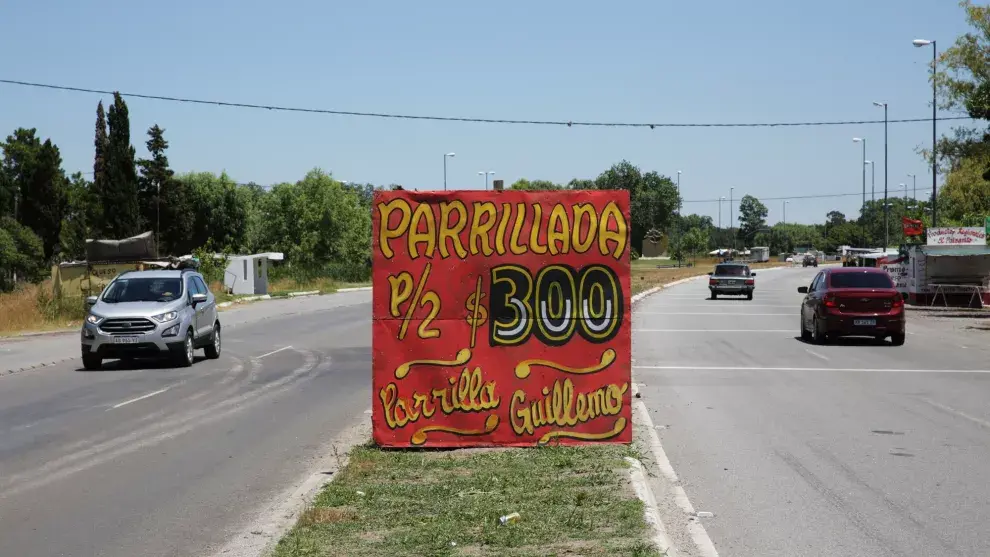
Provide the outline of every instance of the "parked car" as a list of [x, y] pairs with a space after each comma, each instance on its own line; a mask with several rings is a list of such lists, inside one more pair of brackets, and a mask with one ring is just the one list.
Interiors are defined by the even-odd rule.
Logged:
[[146, 357], [169, 357], [177, 367], [188, 367], [194, 363], [194, 351], [203, 347], [207, 358], [218, 359], [221, 351], [221, 330], [216, 302], [201, 274], [192, 269], [177, 270], [129, 271], [117, 276], [99, 295], [86, 298], [89, 311], [83, 323], [81, 334], [81, 349], [84, 368], [88, 370], [99, 370], [104, 359], [130, 359]]
[[716, 266], [713, 272], [709, 273], [709, 288], [712, 300], [717, 299], [719, 295], [745, 295], [748, 300], [752, 300], [755, 287], [755, 272], [751, 272], [748, 265], [741, 263], [723, 263]]
[[805, 267], [811, 266], [816, 267], [818, 266], [818, 260], [816, 255], [808, 253], [804, 255], [802, 262], [802, 266]]
[[904, 300], [902, 294], [896, 290], [893, 282], [887, 272], [879, 268], [849, 268], [827, 269], [819, 272], [808, 287], [798, 287], [798, 292], [806, 295], [802, 303], [800, 318], [801, 338], [822, 345], [835, 338], [851, 336], [868, 336], [882, 342], [889, 337], [895, 346], [903, 345], [905, 340], [905, 319]]

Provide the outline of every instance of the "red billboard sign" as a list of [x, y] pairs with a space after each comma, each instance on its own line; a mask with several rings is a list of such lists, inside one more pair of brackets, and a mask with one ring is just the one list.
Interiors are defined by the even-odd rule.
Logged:
[[380, 446], [523, 446], [552, 443], [631, 442], [631, 363], [629, 194], [625, 191], [501, 192], [463, 191], [438, 192], [376, 191], [373, 204], [373, 437]]

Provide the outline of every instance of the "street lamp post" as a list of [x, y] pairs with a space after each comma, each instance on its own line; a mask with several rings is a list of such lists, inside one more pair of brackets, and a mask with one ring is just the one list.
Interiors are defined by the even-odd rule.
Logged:
[[917, 39], [913, 41], [913, 45], [919, 48], [931, 45], [933, 53], [932, 78], [932, 91], [933, 95], [932, 110], [932, 181], [932, 228], [937, 226], [936, 210], [937, 202], [937, 159], [936, 155], [937, 143], [937, 85], [936, 81], [937, 71], [937, 45], [935, 40]]
[[865, 201], [866, 169], [866, 138], [861, 138], [855, 137], [852, 142], [858, 142], [862, 143], [863, 148], [862, 150], [863, 154], [862, 158], [863, 160], [862, 171], [862, 207], [861, 211], [865, 209]]
[[734, 214], [733, 205], [734, 201], [733, 197], [734, 187], [730, 187], [730, 237], [731, 241], [730, 252], [731, 255], [731, 250], [735, 248], [735, 237], [732, 232], [734, 220]]
[[720, 231], [722, 227], [721, 224], [721, 210], [722, 202], [726, 200], [727, 199], [723, 196], [722, 195], [719, 199], [718, 221], [718, 226]]
[[888, 224], [889, 216], [888, 193], [888, 143], [887, 139], [888, 119], [888, 103], [873, 102], [873, 105], [884, 108], [884, 155], [885, 159], [884, 180], [884, 225], [887, 230], [886, 241], [884, 248], [886, 250], [889, 246], [889, 228]]
[[912, 197], [916, 203], [917, 199], [917, 186], [916, 181], [917, 175], [915, 174], [909, 174], [906, 176], [912, 177], [913, 181], [913, 190]]
[[444, 170], [444, 190], [447, 191], [447, 158], [449, 157], [453, 158], [456, 154], [452, 152], [444, 154], [443, 162]]
[[488, 177], [494, 175], [494, 171], [480, 171], [479, 170], [478, 175], [483, 175], [485, 179], [485, 191], [487, 191], [488, 187]]
[[786, 216], [786, 208], [790, 201], [786, 199], [783, 203], [783, 209], [782, 220], [783, 224], [787, 225]]
[[904, 196], [905, 206], [906, 208], [908, 196], [907, 195], [907, 185], [904, 183], [900, 183], [898, 187], [903, 188], [904, 192]]
[[875, 166], [874, 161], [868, 160], [864, 163], [870, 165], [871, 169], [871, 201], [875, 202]]
[[[678, 200], [677, 209], [677, 220], [675, 223], [674, 233], [675, 233], [675, 241], [676, 243], [676, 238], [680, 236], [680, 224], [681, 209], [680, 186], [680, 178], [683, 171], [679, 170], [677, 172], [677, 180], [676, 184]], [[679, 256], [677, 260], [678, 267], [680, 267], [681, 262], [681, 258]]]

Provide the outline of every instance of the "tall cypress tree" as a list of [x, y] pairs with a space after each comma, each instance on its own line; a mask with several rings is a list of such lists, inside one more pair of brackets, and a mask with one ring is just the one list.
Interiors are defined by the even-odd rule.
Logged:
[[106, 187], [99, 194], [104, 213], [103, 224], [103, 232], [106, 237], [118, 239], [129, 237], [142, 232], [142, 221], [138, 196], [138, 187], [135, 163], [135, 151], [130, 142], [129, 118], [127, 106], [118, 92], [114, 92], [114, 103], [110, 108], [108, 114], [109, 130], [106, 161]]
[[95, 151], [93, 171], [94, 169], [94, 176], [91, 188], [91, 194], [95, 202], [90, 204], [88, 218], [92, 231], [98, 238], [102, 238], [105, 227], [103, 204], [107, 196], [107, 156], [109, 148], [107, 133], [107, 123], [102, 100], [98, 102], [94, 144]]
[[164, 137], [164, 130], [156, 124], [148, 130], [148, 139], [146, 146], [152, 158], [142, 160], [138, 163], [141, 169], [140, 194], [144, 219], [150, 229], [155, 230], [158, 234], [157, 242], [160, 254], [170, 253], [180, 255], [177, 251], [187, 244], [192, 232], [194, 215], [188, 195], [185, 195], [184, 184], [174, 178], [174, 172], [170, 169], [166, 152], [168, 144]]
[[45, 260], [50, 261], [60, 243], [60, 234], [67, 203], [66, 178], [62, 169], [59, 149], [49, 139], [40, 147], [32, 174], [25, 184], [27, 187], [20, 192], [23, 203], [22, 222], [41, 238]]

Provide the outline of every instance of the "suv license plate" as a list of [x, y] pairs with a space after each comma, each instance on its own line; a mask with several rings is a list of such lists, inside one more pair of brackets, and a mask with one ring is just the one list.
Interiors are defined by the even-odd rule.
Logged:
[[138, 337], [130, 336], [125, 337], [114, 337], [113, 342], [115, 344], [134, 344], [138, 343]]
[[856, 326], [876, 326], [876, 319], [857, 319], [852, 323]]

